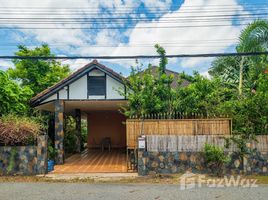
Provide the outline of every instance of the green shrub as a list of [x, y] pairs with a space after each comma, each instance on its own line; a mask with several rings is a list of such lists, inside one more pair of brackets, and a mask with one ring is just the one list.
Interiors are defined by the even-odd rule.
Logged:
[[75, 136], [76, 129], [75, 120], [72, 116], [68, 116], [66, 119], [66, 125], [65, 129], [64, 142], [65, 151], [68, 155], [69, 154], [75, 153], [76, 149], [76, 134]]
[[10, 115], [2, 116], [0, 119], [0, 145], [5, 145], [5, 146], [9, 145], [11, 146], [26, 145], [30, 145], [34, 144], [38, 135], [41, 131], [43, 127], [36, 119], [23, 116], [19, 116], [8, 114]]
[[56, 154], [55, 148], [53, 147], [54, 145], [53, 146], [51, 141], [49, 141], [48, 146], [48, 160], [55, 160]]
[[221, 176], [223, 171], [224, 164], [228, 163], [230, 161], [230, 157], [226, 155], [225, 154], [222, 148], [219, 147], [211, 144], [205, 144], [204, 148], [204, 152], [205, 160], [207, 167], [211, 169], [212, 173], [218, 176]]
[[[71, 117], [73, 116], [68, 116], [66, 119], [65, 135], [64, 142], [65, 152], [68, 154], [76, 153], [77, 147], [76, 125], [75, 118]], [[81, 120], [81, 145], [83, 149], [84, 143], [87, 143], [88, 132], [87, 131], [87, 121], [85, 120]]]

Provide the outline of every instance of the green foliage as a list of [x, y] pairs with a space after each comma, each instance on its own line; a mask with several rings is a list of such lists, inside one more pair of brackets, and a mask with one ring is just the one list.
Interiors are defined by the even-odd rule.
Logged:
[[48, 152], [48, 160], [55, 160], [56, 154], [56, 152], [53, 144], [52, 143], [52, 142], [49, 138], [48, 145], [48, 150], [47, 148]]
[[69, 116], [66, 119], [66, 125], [64, 138], [64, 142], [65, 152], [68, 153], [74, 153], [76, 150], [76, 134], [75, 136], [76, 128], [75, 119], [73, 117]]
[[[0, 113], [3, 114], [9, 113], [26, 114], [30, 115], [34, 114], [40, 120], [40, 113], [34, 111], [30, 108], [28, 104], [31, 97], [53, 85], [64, 78], [71, 73], [68, 65], [63, 65], [59, 62], [54, 59], [44, 60], [22, 59], [16, 59], [12, 61], [14, 62], [15, 68], [11, 68], [7, 70], [7, 73], [0, 72]], [[21, 45], [18, 46], [18, 50], [15, 54], [18, 56], [47, 56], [51, 57], [55, 56], [51, 52], [49, 46], [44, 44], [42, 46], [31, 49]], [[43, 114], [42, 119], [49, 118]], [[44, 120], [41, 121], [45, 124]], [[9, 77], [12, 79], [14, 80], [10, 80]]]
[[[65, 133], [64, 138], [64, 142], [65, 152], [68, 153], [75, 153], [76, 151], [76, 145], [77, 137], [75, 133], [76, 133], [76, 124], [75, 120], [72, 116], [68, 116], [66, 119]], [[87, 121], [82, 119], [81, 122], [81, 127], [82, 141], [82, 145], [86, 143], [87, 143], [88, 134], [87, 129]]]
[[[140, 68], [133, 68], [127, 84], [126, 98], [128, 99], [128, 105], [123, 108], [125, 116], [130, 116], [134, 115], [140, 118], [146, 114], [179, 112], [188, 113], [200, 113], [211, 116], [230, 116], [233, 120], [233, 133], [237, 134], [241, 134], [245, 137], [258, 134], [268, 134], [268, 94], [267, 90], [268, 86], [268, 75], [263, 73], [265, 66], [268, 66], [268, 56], [258, 56], [258, 59], [249, 57], [243, 59], [243, 71], [245, 80], [243, 80], [243, 95], [237, 95], [240, 72], [240, 65], [242, 61], [242, 57], [233, 57], [219, 58], [214, 61], [209, 73], [213, 75], [212, 79], [208, 79], [202, 76], [196, 71], [192, 76], [182, 73], [177, 88], [171, 88], [171, 84], [173, 80], [173, 76], [167, 76], [164, 72], [167, 62], [165, 58], [165, 52], [162, 47], [156, 45], [157, 51], [161, 57], [158, 69], [159, 76], [154, 76], [150, 64], [147, 70], [142, 72]], [[188, 80], [191, 84], [185, 87], [180, 86], [182, 79]], [[120, 93], [124, 95], [124, 90]]]
[[14, 170], [15, 164], [15, 157], [17, 153], [17, 149], [13, 147], [12, 146], [11, 153], [9, 160], [9, 164], [7, 168], [7, 174], [9, 174]]
[[260, 74], [258, 79], [255, 82], [255, 89], [246, 93], [244, 97], [240, 98], [234, 96], [228, 101], [222, 102], [221, 106], [222, 112], [227, 113], [233, 120], [234, 129], [234, 133], [242, 134], [246, 136], [254, 135], [259, 134], [268, 134], [268, 104], [267, 106], [268, 99], [268, 95], [267, 91], [268, 85], [268, 75], [264, 74]]
[[28, 101], [30, 97], [31, 97], [33, 93], [31, 89], [29, 87], [25, 86], [26, 87], [21, 87], [14, 81], [9, 79], [9, 77], [7, 73], [3, 71], [0, 70], [0, 115], [5, 115], [3, 114], [11, 113], [24, 114], [28, 109]]
[[141, 67], [134, 68], [132, 67], [131, 73], [126, 84], [126, 91], [118, 91], [128, 99], [127, 107], [123, 108], [125, 116], [129, 116], [135, 115], [141, 117], [147, 114], [163, 112], [167, 112], [171, 113], [174, 109], [174, 100], [176, 99], [176, 95], [175, 90], [170, 87], [174, 77], [171, 75], [167, 75], [165, 72], [167, 61], [165, 54], [165, 50], [157, 44], [156, 47], [157, 51], [161, 57], [159, 66], [157, 69], [158, 76], [152, 73], [152, 68], [150, 64], [147, 70], [141, 71]]
[[157, 52], [161, 57], [159, 65], [159, 76], [160, 76], [165, 73], [166, 67], [166, 66], [168, 63], [168, 59], [166, 57], [166, 52], [164, 48], [157, 44], [155, 46]]
[[87, 143], [88, 135], [87, 124], [87, 120], [83, 120], [82, 118], [81, 123], [81, 128], [82, 140], [82, 144], [86, 144]]
[[[34, 95], [42, 91], [56, 83], [67, 76], [70, 72], [69, 65], [63, 65], [59, 62], [54, 59], [46, 60], [42, 60], [20, 59], [16, 59], [12, 61], [16, 67], [8, 69], [8, 74], [9, 72], [11, 78], [20, 82], [22, 86], [28, 86], [33, 91]], [[18, 46], [18, 50], [15, 54], [18, 56], [55, 56], [51, 52], [49, 46], [44, 44], [40, 47], [37, 47], [33, 49], [30, 49], [22, 45]]]
[[[268, 64], [268, 55], [260, 55], [262, 56], [242, 57], [220, 57], [215, 60], [212, 64], [212, 66], [209, 72], [212, 76], [217, 77], [221, 77], [223, 82], [224, 81], [237, 88], [241, 97], [248, 90], [254, 89], [255, 85], [255, 81], [257, 80], [259, 75], [263, 72]], [[237, 52], [259, 52], [266, 51], [268, 47], [268, 20], [256, 20], [248, 25], [241, 33], [239, 39], [239, 43], [236, 48]]]
[[239, 39], [239, 44], [237, 47], [237, 51], [240, 52], [259, 52], [264, 50], [267, 49], [268, 45], [267, 40], [268, 42], [268, 21], [266, 20], [256, 20], [248, 25], [241, 33]]
[[220, 106], [221, 103], [230, 99], [232, 95], [232, 90], [225, 87], [225, 84], [220, 81], [221, 80], [216, 78], [212, 80], [210, 80], [200, 75], [199, 73], [195, 72], [191, 79], [191, 84], [186, 87], [177, 87], [177, 99], [176, 101], [177, 105], [176, 110], [181, 112], [194, 113], [204, 113], [202, 114], [213, 116], [213, 115], [217, 116], [225, 114], [222, 110]]
[[204, 151], [205, 161], [207, 165], [215, 175], [220, 176], [222, 175], [224, 164], [226, 164], [230, 162], [230, 157], [226, 155], [225, 154], [222, 148], [219, 147], [211, 144], [205, 144], [204, 149]]
[[254, 135], [249, 136], [241, 135], [233, 135], [233, 136], [229, 138], [225, 138], [225, 147], [228, 148], [229, 148], [231, 144], [235, 145], [235, 146], [237, 149], [236, 153], [237, 153], [240, 158], [241, 162], [243, 162], [243, 158], [245, 155], [249, 155], [252, 151], [248, 145], [246, 144], [253, 140], [255, 140], [255, 139]]

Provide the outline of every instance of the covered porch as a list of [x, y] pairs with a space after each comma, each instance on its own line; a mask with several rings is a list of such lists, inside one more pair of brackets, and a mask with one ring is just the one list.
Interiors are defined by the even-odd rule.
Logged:
[[[126, 143], [126, 129], [125, 125], [126, 117], [119, 112], [120, 107], [127, 102], [124, 100], [53, 100], [55, 101], [48, 102], [37, 107], [39, 109], [54, 112], [54, 129], [56, 157], [55, 159], [56, 163], [55, 170], [53, 173], [80, 173], [103, 172], [127, 172]], [[64, 119], [70, 115], [74, 117], [76, 126], [75, 132], [76, 140], [76, 153], [66, 158], [64, 143], [65, 121]], [[83, 119], [87, 120], [87, 143], [86, 145], [82, 143], [81, 127], [81, 120]], [[105, 137], [110, 139], [111, 151], [106, 145], [104, 151], [102, 148], [102, 141]]]
[[75, 154], [66, 159], [64, 164], [62, 165], [56, 165], [55, 170], [51, 173], [55, 174], [76, 173], [120, 173], [127, 172], [127, 168], [126, 155], [124, 151], [116, 150], [112, 149], [111, 152], [106, 151], [102, 152], [99, 150], [86, 149], [80, 154]]

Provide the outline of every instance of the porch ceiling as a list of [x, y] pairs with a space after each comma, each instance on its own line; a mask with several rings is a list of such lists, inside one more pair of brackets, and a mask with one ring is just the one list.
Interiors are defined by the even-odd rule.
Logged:
[[[64, 107], [64, 111], [66, 114], [73, 113], [75, 109], [79, 109], [83, 112], [98, 111], [115, 111], [119, 109], [120, 107], [121, 106], [126, 104], [128, 102], [125, 100], [65, 100]], [[39, 110], [43, 110], [47, 111], [54, 112], [54, 101], [35, 107]]]

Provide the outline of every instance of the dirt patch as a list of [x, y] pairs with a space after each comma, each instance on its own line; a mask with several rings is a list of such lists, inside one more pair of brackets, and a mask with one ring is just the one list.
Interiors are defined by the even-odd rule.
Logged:
[[[180, 182], [180, 178], [182, 174], [178, 174], [174, 175], [159, 175], [140, 177], [142, 176], [132, 177], [110, 178], [93, 178], [89, 177], [79, 178], [78, 177], [69, 179], [54, 179], [50, 177], [42, 176], [1, 176], [0, 178], [0, 182], [48, 182], [55, 183], [59, 182], [70, 183], [78, 183], [76, 182], [83, 183], [122, 183], [129, 184], [133, 183], [150, 184], [179, 184]], [[257, 184], [268, 184], [268, 176], [261, 176], [257, 175], [255, 176], [241, 176], [241, 177], [249, 179], [257, 179]], [[206, 175], [205, 179], [215, 179], [218, 177], [214, 177], [207, 175]]]

